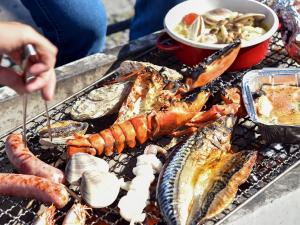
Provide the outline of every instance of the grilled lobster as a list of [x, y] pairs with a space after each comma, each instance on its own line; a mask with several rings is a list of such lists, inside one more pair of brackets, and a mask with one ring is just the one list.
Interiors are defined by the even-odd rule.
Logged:
[[[100, 155], [104, 153], [109, 156], [115, 151], [121, 153], [127, 145], [131, 149], [136, 146], [136, 141], [142, 144], [147, 140], [160, 136], [173, 133], [179, 128], [187, 124], [192, 127], [192, 123], [198, 124], [225, 114], [236, 112], [238, 107], [233, 103], [226, 106], [216, 106], [207, 112], [199, 112], [209, 98], [209, 92], [203, 91], [197, 94], [195, 99], [191, 102], [187, 102], [183, 101], [183, 95], [190, 91], [194, 91], [198, 88], [206, 84], [220, 75], [232, 64], [238, 53], [240, 46], [240, 42], [235, 42], [222, 50], [214, 54], [206, 60], [205, 64], [199, 65], [198, 75], [188, 79], [185, 84], [182, 84], [166, 82], [158, 73], [145, 70], [141, 73], [136, 71], [137, 78], [127, 99], [121, 108], [118, 119], [110, 128], [103, 130], [98, 133], [84, 136], [76, 135], [76, 138], [67, 141], [67, 145], [68, 157], [78, 152], [85, 152], [94, 155]], [[198, 119], [189, 124], [194, 117]]]
[[[226, 91], [222, 97], [226, 105], [213, 105], [208, 111], [202, 112], [200, 111], [208, 99], [209, 95], [209, 92], [200, 92], [192, 103], [182, 102], [175, 102], [167, 111], [153, 111], [149, 114], [145, 114], [134, 117], [123, 122], [117, 123], [107, 129], [103, 130], [98, 133], [84, 136], [76, 135], [76, 139], [67, 140], [68, 157], [78, 152], [85, 152], [94, 155], [100, 155], [104, 153], [108, 156], [113, 154], [113, 152], [121, 153], [127, 145], [130, 148], [136, 147], [137, 141], [142, 144], [149, 139], [155, 138], [164, 135], [171, 134], [174, 136], [180, 136], [184, 134], [189, 134], [193, 132], [208, 121], [214, 120], [222, 116], [230, 114], [239, 114], [241, 103], [240, 93], [237, 88], [233, 88]], [[187, 126], [184, 130], [177, 131], [181, 126]]]
[[163, 135], [171, 133], [179, 127], [184, 125], [198, 113], [207, 101], [209, 96], [209, 92], [200, 92], [193, 102], [175, 102], [167, 111], [153, 111], [147, 114], [140, 115], [116, 124], [98, 133], [87, 136], [81, 136], [77, 135], [75, 139], [67, 141], [68, 157], [78, 152], [85, 152], [94, 155], [100, 155], [104, 152], [107, 156], [113, 154], [114, 148], [118, 153], [122, 152], [126, 145], [130, 148], [136, 147], [136, 139], [141, 145], [150, 138], [154, 138]]
[[[200, 65], [193, 69], [192, 73], [186, 72], [190, 76], [183, 83], [173, 79], [171, 81], [169, 76], [167, 77], [163, 68], [159, 71], [149, 66], [141, 66], [129, 74], [125, 79], [132, 79], [132, 77], [136, 77], [130, 92], [119, 111], [118, 117], [115, 123], [122, 122], [137, 115], [149, 113], [153, 110], [159, 110], [162, 105], [168, 105], [169, 101], [174, 99], [181, 100], [181, 94], [203, 86], [220, 76], [232, 63], [235, 59], [240, 49], [240, 41], [233, 42], [234, 43], [215, 53], [209, 57], [202, 63]], [[121, 80], [125, 80], [123, 76]]]

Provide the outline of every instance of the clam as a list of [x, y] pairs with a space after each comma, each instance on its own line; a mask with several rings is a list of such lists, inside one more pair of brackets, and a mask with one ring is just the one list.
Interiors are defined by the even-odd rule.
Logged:
[[211, 10], [202, 15], [203, 16], [205, 23], [213, 26], [217, 24], [218, 24], [219, 21], [221, 21], [225, 20], [229, 18], [233, 18], [237, 16], [239, 14], [236, 12], [234, 12], [228, 9], [224, 8], [216, 8], [218, 9]]
[[65, 170], [65, 174], [67, 181], [71, 184], [76, 185], [84, 172], [89, 171], [104, 172], [108, 172], [109, 168], [109, 167], [108, 163], [104, 160], [100, 158], [90, 155], [86, 153], [75, 153], [69, 160], [66, 166]]
[[263, 28], [259, 27], [245, 26], [244, 26], [241, 31], [241, 37], [242, 39], [247, 41], [260, 36], [264, 34], [266, 32]]
[[218, 38], [216, 34], [206, 34], [202, 35], [199, 41], [203, 43], [214, 44], [218, 43]]
[[112, 204], [116, 199], [120, 190], [120, 183], [118, 179], [115, 174], [107, 172], [91, 171], [87, 171], [83, 173], [80, 187], [81, 195], [84, 200], [90, 207], [95, 208], [101, 208], [106, 207]]
[[66, 144], [66, 140], [71, 139], [74, 133], [82, 135], [85, 134], [86, 131], [88, 127], [88, 123], [84, 122], [80, 122], [69, 120], [64, 120], [66, 121], [62, 121], [56, 122], [50, 125], [51, 132], [52, 136], [52, 141], [50, 141], [48, 130], [48, 127], [43, 127], [43, 128], [39, 130], [39, 135], [40, 139], [39, 142], [44, 146], [64, 145]]
[[260, 23], [267, 17], [263, 14], [257, 13], [247, 13], [245, 14], [237, 12], [232, 11], [226, 8], [218, 8], [209, 11], [201, 15], [197, 15], [193, 21], [191, 25], [187, 25], [183, 22], [181, 22], [176, 26], [175, 30], [179, 35], [184, 37], [190, 40], [202, 43], [213, 44], [225, 44], [233, 42], [237, 38], [243, 41], [247, 41], [263, 34], [267, 32], [262, 27]]
[[220, 31], [221, 43], [227, 43], [228, 33], [227, 29], [223, 24], [220, 28]]
[[205, 26], [204, 21], [202, 16], [197, 16], [197, 17], [194, 21], [189, 27], [188, 30], [188, 34], [187, 38], [194, 41], [198, 41], [197, 40], [205, 31]]
[[95, 119], [107, 115], [117, 112], [126, 96], [127, 96], [130, 90], [130, 82], [124, 82], [122, 83], [116, 83], [99, 88], [92, 91], [87, 95], [76, 101], [72, 108], [70, 112], [72, 119], [83, 121], [81, 120]]
[[239, 23], [244, 25], [253, 26], [255, 21], [261, 21], [267, 17], [263, 14], [251, 13], [247, 13], [236, 17], [235, 19], [234, 17], [233, 23]]

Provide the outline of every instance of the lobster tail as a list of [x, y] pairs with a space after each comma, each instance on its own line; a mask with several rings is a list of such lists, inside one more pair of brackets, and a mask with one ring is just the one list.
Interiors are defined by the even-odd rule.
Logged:
[[135, 148], [137, 140], [141, 145], [150, 138], [155, 138], [155, 137], [171, 133], [180, 126], [182, 126], [194, 117], [201, 109], [209, 98], [209, 92], [199, 92], [193, 101], [187, 102], [175, 102], [168, 110], [156, 112], [154, 111], [146, 115], [140, 115], [120, 123], [114, 124], [113, 126], [98, 133], [90, 135], [86, 137], [77, 135], [74, 139], [67, 141], [68, 157], [78, 152], [84, 152], [95, 155], [95, 154], [100, 155], [104, 153], [108, 156], [112, 155], [114, 152], [121, 153], [125, 147]]
[[125, 147], [125, 144], [126, 138], [120, 126], [116, 124], [117, 125], [113, 125], [110, 129], [113, 136], [115, 140], [115, 146], [117, 153], [121, 153]]

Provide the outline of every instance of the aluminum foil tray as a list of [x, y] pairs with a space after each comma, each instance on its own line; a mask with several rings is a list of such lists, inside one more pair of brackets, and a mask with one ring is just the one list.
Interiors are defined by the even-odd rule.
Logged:
[[300, 125], [277, 125], [267, 124], [260, 121], [256, 112], [253, 95], [260, 90], [262, 85], [266, 84], [273, 85], [284, 84], [296, 86], [299, 86], [300, 80], [300, 69], [296, 68], [282, 68], [278, 69], [270, 68], [265, 68], [261, 70], [253, 70], [246, 73], [242, 80], [242, 84], [243, 98], [248, 114], [253, 122], [259, 125], [259, 131], [262, 135], [263, 139], [268, 143], [280, 142], [283, 143], [300, 143]]

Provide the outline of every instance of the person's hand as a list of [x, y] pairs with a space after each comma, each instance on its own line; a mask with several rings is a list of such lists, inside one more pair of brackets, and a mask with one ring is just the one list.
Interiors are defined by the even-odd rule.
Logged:
[[26, 44], [33, 44], [39, 56], [39, 61], [28, 68], [28, 72], [32, 74], [36, 78], [25, 84], [22, 75], [15, 72], [7, 68], [0, 67], [0, 84], [8, 86], [14, 89], [18, 94], [29, 93], [37, 90], [41, 90], [42, 96], [45, 100], [51, 100], [53, 97], [55, 88], [56, 80], [54, 69], [56, 60], [57, 48], [44, 37], [28, 25], [14, 22], [0, 22], [0, 54], [8, 54], [16, 63], [20, 65], [22, 51]]

